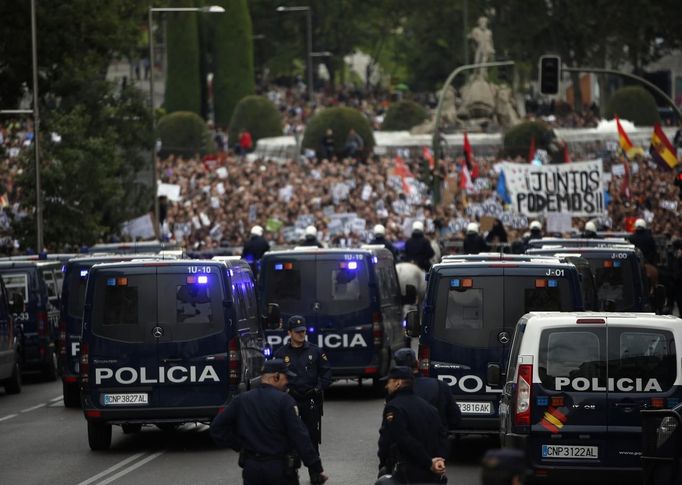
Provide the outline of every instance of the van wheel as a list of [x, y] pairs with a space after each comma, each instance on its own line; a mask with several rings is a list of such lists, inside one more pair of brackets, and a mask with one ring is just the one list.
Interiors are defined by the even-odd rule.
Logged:
[[53, 347], [50, 351], [49, 360], [45, 363], [45, 367], [43, 373], [43, 377], [48, 381], [55, 381], [58, 376], [58, 366], [57, 355]]
[[7, 394], [17, 394], [21, 392], [22, 382], [21, 374], [21, 370], [19, 362], [15, 362], [15, 363], [11, 377], [3, 383], [5, 390]]
[[87, 425], [88, 427], [88, 440], [90, 448], [94, 451], [102, 450], [106, 450], [110, 448], [112, 435], [112, 425], [105, 423], [96, 423], [88, 421]]
[[63, 392], [64, 406], [68, 408], [80, 408], [80, 392], [77, 383], [69, 383], [63, 382]]
[[126, 434], [133, 434], [138, 433], [141, 431], [142, 425], [140, 424], [130, 423], [126, 423], [121, 425], [123, 433]]

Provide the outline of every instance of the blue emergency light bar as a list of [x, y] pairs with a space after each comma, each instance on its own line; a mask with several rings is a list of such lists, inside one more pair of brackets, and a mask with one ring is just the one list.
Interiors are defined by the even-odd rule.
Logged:
[[82, 278], [87, 277], [88, 273], [88, 272], [87, 268], [86, 270], [80, 270], [80, 277]]
[[554, 279], [550, 279], [549, 281], [548, 279], [548, 287], [553, 288], [559, 287], [558, 286], [558, 281]]

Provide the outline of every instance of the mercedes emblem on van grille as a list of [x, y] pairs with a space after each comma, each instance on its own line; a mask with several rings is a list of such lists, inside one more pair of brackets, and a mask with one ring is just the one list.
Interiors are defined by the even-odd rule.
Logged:
[[503, 344], [507, 344], [510, 340], [509, 332], [503, 331], [498, 334], [498, 341]]
[[159, 326], [157, 326], [152, 329], [152, 335], [157, 338], [159, 338], [163, 336], [163, 329]]

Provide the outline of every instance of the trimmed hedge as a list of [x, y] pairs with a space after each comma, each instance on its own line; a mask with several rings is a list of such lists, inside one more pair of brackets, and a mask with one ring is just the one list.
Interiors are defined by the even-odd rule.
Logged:
[[647, 90], [640, 86], [626, 86], [616, 91], [611, 98], [608, 103], [605, 114], [607, 119], [613, 119], [615, 114], [622, 119], [632, 121], [635, 125], [642, 126], [651, 126], [660, 121], [660, 117], [654, 96]]
[[182, 156], [184, 158], [189, 158], [198, 154], [202, 155], [211, 152], [215, 150], [214, 144], [207, 127], [203, 119], [195, 113], [184, 111], [179, 111], [164, 116], [159, 120], [158, 127], [158, 136], [161, 141], [160, 157], [164, 158], [170, 155]]
[[514, 157], [519, 156], [527, 158], [532, 138], [535, 137], [535, 145], [536, 149], [541, 149], [548, 150], [550, 143], [554, 136], [553, 132], [545, 123], [537, 121], [527, 121], [518, 124], [510, 128], [504, 135], [504, 152], [507, 156]]
[[165, 90], [164, 109], [169, 113], [180, 111], [190, 111], [198, 114], [202, 113], [202, 103], [200, 69], [200, 61], [197, 14], [189, 14], [185, 12], [167, 14], [167, 42], [168, 46], [167, 65], [167, 73]]
[[362, 113], [356, 109], [345, 107], [333, 107], [324, 109], [312, 117], [309, 121], [306, 127], [302, 144], [303, 148], [313, 149], [318, 153], [322, 152], [321, 142], [327, 129], [331, 128], [333, 131], [335, 150], [337, 156], [343, 156], [344, 149], [346, 138], [351, 128], [354, 128], [364, 141], [364, 150], [365, 154], [376, 145], [370, 123]]
[[391, 105], [387, 111], [382, 126], [382, 131], [390, 131], [409, 130], [425, 121], [429, 116], [427, 111], [421, 105], [409, 100], [403, 100]]
[[283, 132], [281, 115], [274, 104], [265, 97], [253, 95], [243, 98], [236, 106], [230, 122], [229, 140], [236, 142], [242, 130], [247, 130], [251, 133], [254, 145], [255, 146], [256, 141], [262, 138], [277, 136], [281, 136]]

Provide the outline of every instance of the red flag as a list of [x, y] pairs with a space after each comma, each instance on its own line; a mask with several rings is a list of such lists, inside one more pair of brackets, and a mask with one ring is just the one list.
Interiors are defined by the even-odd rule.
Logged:
[[533, 136], [532, 135], [528, 154], [528, 162], [530, 163], [534, 160], [536, 152], [536, 146], [535, 137]]
[[473, 189], [473, 185], [471, 175], [468, 167], [464, 160], [462, 163], [462, 169], [460, 173], [459, 188], [463, 190], [463, 191], [467, 191]]
[[476, 179], [479, 175], [478, 165], [475, 163], [472, 148], [469, 141], [467, 132], [465, 130], [463, 144], [464, 156], [466, 163], [467, 168], [472, 179]]
[[663, 131], [660, 124], [656, 122], [652, 135], [650, 149], [650, 153], [653, 159], [655, 160], [659, 167], [668, 172], [677, 166], [679, 162], [677, 158], [675, 149]]
[[430, 149], [427, 147], [423, 147], [422, 152], [423, 158], [428, 161], [430, 171], [431, 169], [432, 171], [435, 167], [435, 161], [432, 154]]
[[403, 192], [408, 193], [410, 192], [410, 188], [406, 180], [407, 177], [415, 178], [414, 177], [404, 160], [399, 156], [395, 156], [395, 168], [394, 170], [395, 174], [401, 178], [402, 188]]
[[624, 222], [625, 230], [630, 233], [632, 233], [636, 230], [634, 226], [637, 219], [637, 217], [633, 216], [627, 216], [629, 217], [625, 217]]
[[622, 126], [618, 117], [614, 114], [614, 118], [616, 122], [619, 139], [619, 144], [623, 152], [627, 158], [631, 158], [636, 155], [643, 155], [643, 151], [641, 147], [634, 147], [634, 146]]
[[571, 163], [570, 154], [569, 156], [568, 146], [567, 142], [564, 141], [563, 160], [564, 163]]

